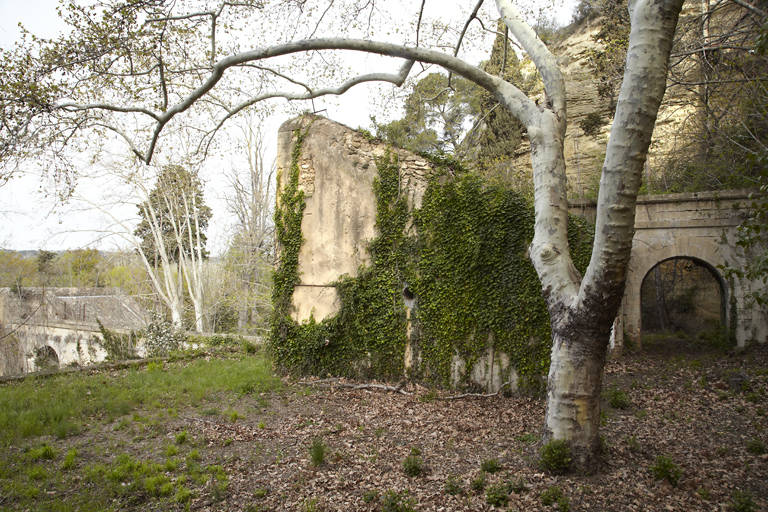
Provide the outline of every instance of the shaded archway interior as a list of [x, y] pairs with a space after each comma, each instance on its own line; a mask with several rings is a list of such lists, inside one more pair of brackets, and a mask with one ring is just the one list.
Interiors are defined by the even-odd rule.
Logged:
[[697, 258], [687, 257], [673, 257], [661, 261], [652, 267], [643, 279], [641, 290], [641, 302], [642, 334], [671, 333], [684, 333], [689, 336], [695, 337], [704, 331], [713, 332], [726, 327], [727, 288], [724, 280], [718, 271], [710, 264]]

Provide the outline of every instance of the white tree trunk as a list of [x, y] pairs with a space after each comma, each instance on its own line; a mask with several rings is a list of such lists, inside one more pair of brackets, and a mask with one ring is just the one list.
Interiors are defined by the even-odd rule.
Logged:
[[[625, 72], [604, 163], [598, 200], [594, 247], [590, 264], [581, 282], [572, 266], [559, 262], [567, 252], [567, 242], [555, 235], [559, 231], [565, 232], [564, 219], [556, 215], [560, 209], [553, 206], [561, 203], [560, 181], [547, 175], [559, 174], [561, 154], [553, 154], [549, 167], [535, 172], [544, 174], [544, 183], [536, 189], [537, 225], [530, 255], [542, 282], [544, 296], [550, 311], [553, 335], [552, 362], [548, 379], [548, 399], [545, 425], [547, 436], [567, 440], [577, 463], [585, 467], [593, 462], [599, 449], [600, 396], [603, 370], [612, 326], [622, 298], [633, 238], [636, 200], [659, 106], [666, 88], [667, 65], [682, 0], [639, 0], [630, 2], [631, 30]], [[538, 216], [545, 210], [551, 210], [540, 224]]]

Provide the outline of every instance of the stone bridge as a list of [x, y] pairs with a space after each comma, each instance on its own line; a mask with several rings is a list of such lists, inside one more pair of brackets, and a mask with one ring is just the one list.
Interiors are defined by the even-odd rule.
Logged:
[[[624, 333], [633, 343], [640, 344], [642, 328], [641, 303], [641, 290], [644, 280], [657, 264], [676, 258], [691, 259], [705, 267], [719, 283], [721, 320], [727, 326], [736, 321], [736, 337], [740, 347], [751, 341], [768, 342], [768, 310], [750, 303], [748, 298], [761, 284], [743, 279], [734, 279], [732, 283], [725, 280], [719, 268], [724, 266], [743, 267], [747, 257], [742, 249], [736, 245], [736, 230], [747, 214], [746, 204], [750, 190], [724, 191], [642, 196], [638, 198], [632, 253], [621, 312], [617, 322], [617, 343]], [[584, 201], [574, 201], [571, 207], [571, 213], [594, 219], [595, 206]], [[731, 318], [735, 310], [737, 318]]]
[[0, 376], [24, 373], [37, 370], [42, 366], [84, 365], [104, 360], [107, 354], [100, 342], [102, 338], [97, 319], [111, 331], [122, 334], [145, 327], [148, 322], [148, 315], [134, 299], [117, 289], [109, 288], [23, 288], [15, 290], [3, 287], [0, 291]]

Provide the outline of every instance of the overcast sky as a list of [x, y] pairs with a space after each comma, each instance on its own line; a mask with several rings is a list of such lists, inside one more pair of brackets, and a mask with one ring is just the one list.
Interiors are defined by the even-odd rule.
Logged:
[[[126, 243], [116, 239], [101, 240], [91, 229], [106, 227], [106, 221], [93, 211], [85, 212], [75, 204], [64, 205], [57, 203], [52, 183], [34, 172], [29, 172], [0, 188], [0, 249], [29, 250], [45, 249], [58, 250], [92, 247], [104, 250], [114, 250], [118, 244], [126, 248]], [[18, 23], [22, 23], [33, 34], [46, 38], [54, 38], [67, 28], [56, 15], [57, 0], [0, 0], [0, 47], [9, 48], [19, 36]], [[209, 231], [210, 251], [215, 255], [224, 250], [232, 221], [228, 218], [222, 197], [227, 192], [221, 185], [220, 172], [231, 165], [227, 162], [218, 161], [206, 166], [202, 173], [207, 182], [205, 193], [206, 202], [213, 208], [214, 214]], [[370, 111], [367, 89], [361, 87], [352, 89], [340, 99], [315, 100], [315, 109], [328, 109], [323, 115], [352, 127], [368, 127]], [[289, 116], [282, 114], [270, 119], [264, 130], [270, 150], [268, 158], [273, 160], [276, 149], [276, 129]], [[557, 8], [558, 20], [565, 25], [569, 20], [574, 0], [567, 0], [567, 7]], [[82, 180], [79, 185], [84, 196], [97, 194], [101, 185]], [[374, 67], [376, 58], [358, 56], [354, 66]], [[135, 215], [137, 209], [133, 206], [116, 215], [127, 217]], [[431, 0], [442, 7], [444, 0]], [[457, 3], [475, 3], [469, 0]]]

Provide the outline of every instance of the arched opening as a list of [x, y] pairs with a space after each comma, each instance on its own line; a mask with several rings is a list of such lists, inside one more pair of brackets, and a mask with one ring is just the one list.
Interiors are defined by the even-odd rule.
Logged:
[[59, 368], [59, 359], [55, 350], [47, 345], [37, 349], [35, 356], [35, 369], [40, 370], [54, 368]]
[[700, 341], [704, 344], [720, 344], [722, 337], [727, 335], [726, 322], [727, 293], [724, 281], [715, 268], [703, 261], [696, 258], [678, 257], [664, 260], [655, 265], [644, 277], [641, 290], [641, 312], [642, 342], [644, 346], [656, 338], [670, 338], [683, 342]]

